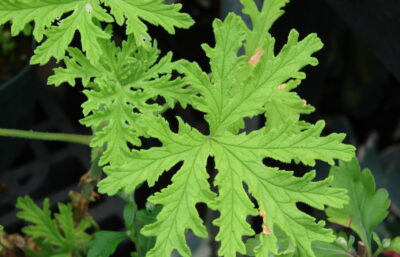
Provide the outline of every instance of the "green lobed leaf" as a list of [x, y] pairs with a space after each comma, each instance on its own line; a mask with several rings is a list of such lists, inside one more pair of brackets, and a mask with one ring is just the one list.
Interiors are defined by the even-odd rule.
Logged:
[[28, 197], [18, 197], [16, 207], [22, 210], [17, 213], [17, 217], [26, 221], [33, 223], [33, 225], [30, 225], [23, 228], [23, 232], [28, 235], [32, 236], [34, 238], [45, 238], [45, 242], [55, 245], [59, 247], [66, 247], [65, 243], [62, 236], [59, 231], [56, 222], [51, 218], [51, 214], [49, 202], [48, 198], [43, 201], [43, 207], [42, 209], [33, 202], [33, 200]]
[[181, 13], [179, 12], [182, 6], [181, 4], [164, 4], [164, 0], [99, 0], [105, 4], [105, 5], [110, 7], [112, 15], [115, 17], [117, 24], [122, 25], [126, 23], [127, 27], [127, 34], [133, 34], [138, 45], [142, 45], [151, 38], [147, 32], [147, 27], [142, 20], [144, 20], [154, 25], [160, 25], [171, 34], [175, 34], [175, 28], [189, 28], [194, 22], [188, 14]]
[[313, 244], [313, 249], [317, 257], [350, 257], [355, 256], [347, 250], [342, 247], [342, 246], [335, 243], [330, 242], [317, 242]]
[[33, 21], [35, 24], [33, 31], [34, 38], [39, 42], [46, 38], [35, 50], [35, 54], [31, 60], [31, 64], [46, 64], [52, 56], [58, 60], [63, 59], [66, 50], [73, 38], [76, 32], [80, 32], [82, 48], [86, 53], [89, 59], [94, 62], [98, 60], [101, 51], [98, 40], [101, 39], [109, 39], [110, 35], [97, 25], [97, 21], [112, 22], [113, 20], [99, 4], [98, 0], [89, 0], [85, 1], [79, 0], [50, 0], [36, 1], [14, 0], [5, 0], [0, 3], [0, 24], [10, 21], [12, 21], [12, 32], [14, 36], [22, 31], [25, 25]]
[[[265, 234], [259, 234], [253, 238], [249, 238], [246, 242], [246, 255], [260, 257], [293, 257], [295, 253], [295, 248], [292, 241], [288, 237], [285, 233], [278, 228], [280, 227], [276, 227], [275, 233], [277, 238], [275, 240], [271, 235]], [[276, 248], [276, 253], [272, 254], [268, 250], [272, 248]]]
[[264, 0], [263, 5], [260, 11], [253, 0], [241, 0], [241, 2], [244, 8], [243, 8], [242, 12], [250, 17], [252, 25], [252, 30], [248, 31], [247, 40], [245, 47], [247, 53], [255, 53], [256, 49], [263, 46], [268, 36], [268, 32], [272, 25], [284, 12], [282, 9], [290, 0]]
[[114, 231], [99, 231], [95, 233], [94, 237], [95, 237], [88, 245], [89, 250], [87, 256], [90, 257], [107, 257], [114, 253], [114, 252], [117, 247], [126, 237], [126, 233], [122, 232]]
[[[76, 33], [79, 32], [82, 48], [88, 59], [95, 64], [99, 59], [102, 51], [99, 40], [112, 38], [101, 26], [99, 22], [112, 23], [115, 19], [120, 26], [127, 22], [127, 34], [133, 34], [138, 45], [145, 46], [150, 37], [147, 32], [147, 27], [143, 21], [156, 25], [160, 25], [170, 33], [174, 33], [176, 28], [188, 28], [194, 23], [188, 14], [180, 13], [181, 4], [163, 4], [162, 0], [141, 1], [133, 0], [45, 0], [36, 1], [16, 0], [2, 0], [0, 4], [0, 25], [12, 21], [12, 32], [13, 36], [20, 33], [28, 23], [34, 22], [33, 35], [38, 42], [44, 41], [34, 51], [35, 55], [31, 59], [31, 64], [45, 64], [53, 57], [58, 60], [63, 59], [67, 49]], [[102, 3], [109, 7], [112, 15], [108, 14]]]
[[[311, 55], [323, 46], [314, 33], [300, 40], [297, 32], [293, 29], [289, 35], [287, 44], [275, 55], [274, 38], [266, 31], [271, 25], [261, 23], [272, 23], [279, 15], [283, 2], [266, 0], [261, 12], [268, 12], [268, 8], [275, 8], [272, 17], [258, 20], [260, 24], [250, 29], [246, 27], [240, 17], [233, 14], [228, 15], [224, 21], [216, 20], [213, 25], [216, 40], [215, 47], [203, 45], [206, 55], [210, 58], [211, 74], [204, 73], [197, 64], [185, 61], [179, 63], [177, 69], [185, 75], [184, 80], [196, 95], [187, 101], [195, 108], [204, 113], [210, 129], [209, 135], [204, 135], [178, 118], [179, 132], [172, 132], [168, 123], [162, 118], [153, 116], [141, 117], [139, 126], [147, 137], [157, 138], [163, 146], [128, 153], [125, 161], [117, 165], [112, 164], [105, 169], [108, 176], [98, 184], [101, 193], [115, 194], [120, 191], [131, 192], [144, 181], [153, 187], [160, 175], [174, 167], [178, 169], [169, 186], [149, 198], [150, 202], [163, 206], [154, 223], [144, 227], [142, 234], [156, 237], [155, 246], [148, 252], [147, 257], [170, 256], [173, 250], [177, 250], [181, 256], [190, 256], [191, 252], [185, 241], [185, 232], [191, 229], [196, 236], [206, 237], [207, 233], [196, 209], [196, 204], [202, 202], [219, 211], [221, 216], [213, 222], [220, 228], [216, 239], [222, 243], [218, 255], [232, 257], [247, 250], [241, 238], [255, 234], [245, 219], [263, 212], [263, 239], [257, 248], [257, 256], [266, 256], [277, 252], [276, 245], [278, 227], [289, 238], [297, 255], [315, 257], [311, 244], [316, 241], [330, 242], [336, 239], [331, 230], [324, 228], [325, 224], [304, 213], [297, 208], [296, 203], [302, 202], [321, 210], [328, 206], [340, 208], [347, 202], [346, 190], [331, 187], [332, 178], [314, 182], [315, 171], [308, 172], [302, 177], [294, 177], [293, 172], [267, 166], [262, 162], [267, 156], [282, 162], [299, 162], [313, 166], [317, 159], [332, 164], [335, 159], [350, 160], [354, 155], [354, 147], [342, 144], [345, 135], [340, 134], [320, 135], [325, 125], [322, 121], [310, 124], [299, 120], [300, 115], [314, 110], [292, 91], [306, 75], [299, 70], [307, 65], [317, 65], [317, 60]], [[238, 132], [244, 118], [260, 114], [266, 115], [267, 121], [264, 127], [248, 134]], [[211, 192], [206, 169], [207, 161], [212, 156], [217, 172], [213, 185], [217, 187], [217, 194]], [[254, 41], [263, 43], [253, 51], [238, 55], [240, 49]], [[259, 14], [253, 12], [248, 1], [243, 1], [254, 21]], [[265, 32], [265, 38], [254, 37], [254, 30]], [[258, 202], [259, 210], [252, 203], [249, 194]], [[276, 114], [280, 109], [284, 110], [282, 115]], [[285, 88], [279, 86], [286, 82]]]
[[289, 163], [293, 161], [301, 162], [306, 165], [315, 166], [315, 160], [324, 161], [332, 165], [334, 164], [334, 158], [345, 159], [354, 152], [354, 147], [342, 144], [341, 143], [345, 136], [344, 134], [338, 134], [334, 133], [322, 138], [320, 134], [325, 125], [325, 121], [318, 121], [315, 125], [311, 125], [308, 129], [295, 133], [292, 131], [292, 127], [295, 126], [295, 121], [291, 120], [269, 131], [265, 129], [260, 129], [249, 134], [245, 134], [233, 135], [228, 133], [220, 137], [215, 137], [215, 141], [230, 147], [234, 151], [244, 149], [250, 154], [257, 156], [261, 159], [267, 157], [275, 159], [285, 163]]
[[[299, 41], [299, 34], [293, 29], [289, 35], [288, 42], [276, 57], [274, 54], [274, 42], [272, 38], [260, 50], [261, 55], [256, 66], [245, 63], [245, 58], [249, 61], [254, 53], [247, 53], [245, 57], [233, 57], [232, 53], [236, 54], [241, 42], [245, 38], [241, 36], [246, 30], [242, 29], [240, 17], [230, 14], [221, 29], [221, 21], [215, 21], [213, 25], [217, 40], [227, 33], [233, 34], [237, 41], [233, 40], [221, 41], [222, 46], [210, 47], [206, 45], [203, 47], [209, 57], [213, 73], [211, 81], [207, 82], [205, 79], [201, 79], [201, 83], [193, 86], [200, 89], [204, 96], [199, 103], [194, 104], [202, 111], [207, 113], [206, 118], [210, 125], [210, 130], [216, 133], [222, 131], [244, 117], [257, 115], [265, 112], [266, 104], [266, 99], [273, 99], [279, 85], [292, 78], [297, 79], [304, 79], [306, 75], [298, 70], [309, 64], [316, 65], [318, 61], [310, 55], [320, 49], [323, 45], [314, 33]], [[188, 76], [188, 83], [198, 82], [193, 77], [199, 74], [193, 64], [185, 63], [182, 68]], [[217, 67], [217, 63], [224, 63], [224, 75], [220, 75], [221, 71], [217, 71], [214, 76], [214, 69], [222, 69]], [[277, 99], [286, 97], [293, 98], [290, 92], [282, 91]], [[231, 54], [223, 53], [219, 55], [215, 53], [223, 51], [217, 49], [230, 50]], [[304, 102], [297, 97], [298, 105], [304, 106]], [[293, 106], [293, 101], [287, 103]], [[305, 113], [311, 112], [309, 108]]]
[[400, 238], [399, 236], [394, 238], [390, 241], [390, 244], [388, 248], [388, 250], [394, 251], [395, 252], [400, 253]]
[[125, 226], [129, 234], [131, 239], [135, 244], [136, 252], [130, 254], [136, 254], [138, 255], [146, 253], [154, 246], [155, 242], [155, 237], [147, 237], [140, 233], [140, 231], [144, 226], [156, 222], [156, 217], [161, 210], [161, 206], [153, 206], [151, 203], [149, 208], [147, 203], [145, 209], [136, 210], [136, 203], [132, 203], [133, 199], [127, 203], [124, 208], [124, 216]]
[[[47, 39], [34, 50], [35, 55], [31, 59], [31, 64], [39, 64], [43, 65], [49, 61], [52, 56], [59, 61], [64, 58], [67, 49], [73, 39], [76, 32], [79, 31], [81, 41], [82, 49], [86, 54], [87, 58], [94, 63], [100, 59], [101, 49], [99, 39], [109, 39], [111, 35], [107, 33], [99, 26], [98, 26], [96, 21], [112, 22], [112, 18], [99, 4], [97, 0], [89, 0], [87, 1], [79, 1], [74, 8], [72, 14], [65, 18], [58, 21], [56, 26], [52, 26], [46, 30], [46, 35]], [[54, 3], [52, 7], [54, 9]]]
[[0, 24], [3, 24], [9, 21], [12, 21], [12, 34], [15, 36], [22, 32], [25, 26], [33, 20], [35, 23], [33, 34], [37, 41], [42, 41], [47, 28], [52, 26], [52, 24], [57, 18], [62, 16], [65, 13], [75, 10], [83, 2], [80, 0], [53, 0], [37, 1], [15, 0], [4, 0], [0, 2]]
[[388, 214], [388, 208], [390, 204], [387, 191], [383, 189], [376, 190], [374, 179], [369, 169], [365, 169], [361, 170], [357, 160], [355, 159], [349, 162], [340, 162], [338, 166], [332, 167], [329, 174], [334, 177], [332, 186], [347, 189], [350, 200], [343, 208], [328, 208], [326, 211], [329, 221], [348, 227], [355, 231], [360, 237], [366, 246], [368, 251], [371, 252], [371, 242], [374, 230], [384, 219]]
[[25, 234], [30, 236], [34, 239], [39, 241], [48, 256], [51, 252], [51, 256], [69, 256], [70, 253], [76, 249], [81, 249], [89, 242], [91, 238], [85, 231], [90, 227], [92, 223], [89, 218], [82, 220], [80, 224], [76, 225], [74, 224], [73, 217], [72, 206], [60, 203], [58, 205], [59, 213], [55, 213], [55, 219], [52, 218], [48, 199], [43, 200], [43, 208], [41, 208], [35, 204], [31, 198], [27, 197], [18, 197], [16, 206], [21, 210], [17, 213], [17, 217], [33, 224], [25, 227], [22, 230]]
[[53, 71], [55, 73], [48, 78], [48, 85], [60, 86], [62, 83], [66, 83], [71, 86], [75, 86], [76, 80], [80, 79], [84, 87], [86, 88], [91, 86], [90, 82], [93, 78], [100, 76], [108, 70], [104, 69], [99, 65], [93, 65], [79, 49], [71, 47], [67, 49], [68, 56], [64, 56], [64, 62], [65, 68], [63, 67], [54, 68]]
[[182, 256], [190, 256], [190, 250], [185, 242], [185, 229], [191, 229], [197, 236], [206, 237], [207, 233], [196, 209], [196, 204], [200, 202], [211, 202], [215, 195], [209, 190], [207, 180], [208, 176], [205, 167], [209, 152], [208, 145], [203, 145], [204, 136], [180, 121], [180, 128], [178, 134], [171, 132], [166, 122], [161, 119], [143, 119], [142, 123], [150, 136], [159, 135], [158, 137], [163, 143], [165, 147], [139, 151], [131, 154], [131, 159], [128, 163], [115, 167], [106, 168], [106, 172], [110, 175], [99, 183], [99, 191], [103, 193], [115, 194], [118, 190], [131, 191], [139, 184], [145, 181], [152, 187], [160, 175], [181, 160], [185, 160], [179, 172], [172, 177], [173, 184], [148, 199], [151, 203], [165, 205], [157, 216], [157, 221], [150, 225], [145, 226], [141, 233], [147, 236], [156, 236], [156, 242], [154, 247], [146, 256], [168, 256], [173, 249], [177, 249]]
[[[171, 52], [161, 58], [156, 42], [150, 47], [137, 46], [132, 36], [123, 42], [121, 47], [117, 47], [113, 44], [105, 41], [100, 42], [104, 54], [98, 64], [94, 65], [76, 48], [69, 48], [70, 58], [66, 58], [66, 68], [55, 68], [55, 74], [49, 78], [49, 83], [59, 85], [64, 82], [74, 85], [76, 79], [81, 79], [86, 88], [83, 92], [88, 99], [82, 106], [85, 118], [80, 121], [84, 125], [95, 128], [95, 134], [91, 142], [91, 147], [107, 147], [100, 160], [100, 164], [116, 164], [123, 163], [129, 160], [130, 147], [128, 143], [135, 146], [141, 146], [140, 136], [145, 134], [138, 125], [142, 116], [157, 114], [166, 108], [173, 108], [177, 101], [184, 107], [190, 102], [193, 94], [191, 89], [185, 87], [184, 81], [180, 78], [172, 79], [171, 73], [178, 68], [178, 62], [173, 62]], [[160, 95], [165, 101], [165, 106], [159, 105], [155, 101]]]

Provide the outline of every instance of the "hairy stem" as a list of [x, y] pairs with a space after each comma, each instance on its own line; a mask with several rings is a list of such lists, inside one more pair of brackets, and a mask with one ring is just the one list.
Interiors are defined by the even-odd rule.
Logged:
[[80, 144], [89, 145], [92, 136], [86, 135], [68, 134], [60, 133], [38, 132], [34, 131], [30, 131], [11, 129], [6, 129], [0, 128], [0, 137], [9, 137], [20, 138], [40, 140], [53, 141], [61, 141]]

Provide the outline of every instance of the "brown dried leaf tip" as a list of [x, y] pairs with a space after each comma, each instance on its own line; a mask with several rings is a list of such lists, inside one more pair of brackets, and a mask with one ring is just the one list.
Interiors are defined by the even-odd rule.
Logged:
[[253, 66], [256, 66], [258, 63], [263, 54], [263, 49], [259, 48], [255, 51], [255, 52], [249, 59], [247, 62], [249, 64]]
[[262, 228], [262, 232], [260, 233], [265, 234], [273, 234], [273, 233], [269, 227], [268, 226], [266, 222], [266, 214], [265, 210], [260, 210], [259, 212], [259, 216], [261, 216], [263, 220]]
[[281, 91], [282, 91], [286, 88], [286, 84], [281, 84], [276, 88]]

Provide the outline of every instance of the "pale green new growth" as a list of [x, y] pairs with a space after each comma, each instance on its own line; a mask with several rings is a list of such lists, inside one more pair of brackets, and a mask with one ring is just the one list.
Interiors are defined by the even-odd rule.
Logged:
[[49, 78], [49, 83], [57, 85], [66, 82], [74, 85], [76, 79], [82, 79], [83, 85], [87, 88], [82, 92], [89, 98], [82, 106], [85, 117], [81, 122], [85, 125], [97, 128], [91, 144], [92, 147], [101, 147], [106, 144], [107, 148], [101, 159], [100, 164], [120, 164], [129, 160], [129, 151], [128, 143], [139, 147], [141, 143], [138, 137], [146, 133], [139, 127], [141, 116], [161, 112], [164, 107], [147, 101], [154, 100], [160, 95], [166, 100], [166, 107], [172, 108], [177, 100], [184, 106], [190, 101], [192, 94], [191, 90], [181, 88], [185, 85], [181, 78], [171, 79], [171, 72], [177, 67], [177, 63], [171, 61], [172, 57], [171, 52], [159, 60], [159, 50], [155, 46], [143, 47], [136, 46], [134, 38], [130, 36], [127, 41], [122, 42], [122, 48], [116, 47], [113, 43], [102, 41], [101, 46], [104, 51], [101, 59], [96, 66], [92, 65], [78, 49], [70, 48], [69, 53], [72, 58], [66, 58], [66, 68], [57, 68], [54, 75]]
[[[112, 23], [115, 19], [119, 25], [123, 25], [126, 18], [126, 23], [128, 27], [127, 34], [134, 34], [137, 43], [150, 39], [147, 33], [147, 27], [142, 20], [147, 21], [155, 25], [162, 25], [169, 33], [175, 33], [174, 27], [185, 28], [192, 26], [193, 22], [189, 15], [180, 13], [181, 5], [177, 4], [165, 5], [162, 0], [45, 0], [37, 0], [33, 1], [21, 0], [2, 0], [0, 3], [0, 25], [10, 21], [12, 22], [12, 34], [16, 35], [21, 32], [27, 23], [34, 22], [35, 24], [33, 32], [35, 39], [39, 42], [45, 38], [42, 44], [37, 47], [34, 55], [30, 62], [34, 64], [46, 64], [52, 56], [58, 60], [64, 59], [66, 50], [77, 32], [79, 32], [83, 51], [85, 52], [89, 60], [94, 63], [98, 61], [102, 52], [100, 45], [99, 40], [104, 39], [109, 39], [110, 35], [106, 33], [100, 24], [100, 22]], [[112, 15], [108, 14], [102, 3], [110, 7]]]
[[[324, 222], [315, 222], [314, 218], [297, 209], [296, 203], [303, 202], [317, 209], [324, 209], [325, 205], [339, 208], [347, 201], [345, 190], [330, 187], [331, 178], [314, 182], [315, 172], [311, 171], [302, 177], [295, 177], [292, 172], [266, 166], [262, 161], [267, 157], [288, 163], [294, 161], [313, 166], [318, 159], [333, 165], [334, 159], [349, 160], [354, 156], [354, 147], [342, 144], [343, 134], [320, 135], [325, 125], [323, 121], [311, 124], [299, 120], [301, 114], [309, 113], [314, 109], [292, 91], [306, 75], [299, 70], [306, 65], [317, 65], [317, 60], [310, 56], [323, 46], [314, 33], [299, 41], [299, 34], [294, 30], [289, 34], [288, 43], [275, 55], [274, 38], [267, 32], [271, 25], [279, 16], [286, 1], [265, 1], [260, 14], [253, 1], [242, 1], [246, 13], [250, 15], [254, 26], [251, 31], [239, 17], [231, 13], [224, 21], [216, 20], [213, 25], [216, 40], [215, 47], [202, 46], [210, 60], [211, 76], [203, 72], [196, 63], [180, 62], [178, 70], [185, 75], [185, 80], [197, 94], [189, 102], [194, 108], [205, 113], [205, 118], [209, 125], [210, 135], [204, 135], [179, 119], [179, 130], [176, 134], [170, 130], [169, 125], [163, 118], [152, 116], [140, 119], [140, 125], [149, 137], [158, 138], [163, 146], [129, 153], [124, 164], [106, 167], [107, 178], [100, 182], [99, 189], [102, 193], [115, 194], [120, 190], [130, 192], [145, 181], [152, 187], [161, 174], [179, 163], [183, 162], [172, 180], [172, 184], [148, 199], [153, 203], [164, 205], [155, 223], [146, 226], [142, 231], [144, 235], [156, 237], [156, 244], [147, 257], [170, 256], [174, 248], [183, 256], [191, 256], [190, 250], [185, 241], [185, 232], [191, 229], [196, 236], [206, 237], [207, 233], [196, 209], [196, 204], [202, 202], [219, 211], [221, 216], [213, 222], [220, 229], [216, 239], [222, 242], [218, 255], [232, 257], [247, 250], [241, 238], [255, 234], [246, 220], [248, 215], [256, 216], [260, 212], [264, 214], [265, 220], [263, 227], [262, 244], [255, 249], [256, 256], [266, 256], [270, 253], [277, 253], [275, 229], [281, 229], [293, 243], [299, 256], [315, 256], [310, 246], [313, 241], [331, 241], [335, 238], [330, 230], [324, 228]], [[243, 126], [243, 118], [265, 113], [267, 120], [265, 126], [249, 133], [238, 133]], [[206, 170], [207, 160], [213, 156], [218, 173], [213, 183], [218, 189], [217, 195], [211, 191]], [[258, 201], [259, 210], [255, 209], [248, 192]], [[238, 57], [238, 50], [244, 46], [246, 53]]]

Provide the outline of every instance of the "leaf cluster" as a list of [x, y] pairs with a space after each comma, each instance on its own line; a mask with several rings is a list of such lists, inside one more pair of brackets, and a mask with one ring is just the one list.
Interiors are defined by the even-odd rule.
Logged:
[[[198, 237], [208, 237], [207, 231], [196, 207], [200, 202], [219, 212], [219, 217], [212, 223], [220, 229], [216, 238], [221, 244], [218, 255], [231, 257], [248, 252], [243, 237], [254, 237], [249, 242], [257, 242], [250, 251], [256, 256], [315, 256], [311, 244], [316, 241], [331, 242], [336, 238], [332, 231], [326, 228], [324, 223], [299, 210], [296, 204], [302, 202], [321, 211], [328, 205], [333, 210], [342, 208], [348, 200], [345, 189], [332, 186], [334, 175], [315, 182], [316, 171], [312, 170], [301, 177], [294, 176], [294, 172], [265, 164], [264, 160], [269, 158], [282, 162], [314, 166], [318, 160], [333, 165], [335, 160], [350, 161], [354, 155], [354, 146], [343, 144], [344, 134], [323, 134], [324, 120], [313, 124], [300, 119], [302, 115], [311, 113], [314, 109], [294, 91], [306, 76], [301, 70], [304, 66], [315, 66], [319, 62], [312, 55], [324, 46], [315, 33], [301, 38], [296, 30], [290, 31], [286, 44], [280, 49], [276, 49], [274, 37], [268, 32], [272, 25], [283, 13], [287, 0], [267, 0], [259, 9], [253, 0], [241, 0], [243, 12], [250, 17], [251, 25], [246, 25], [242, 18], [232, 12], [223, 20], [216, 19], [213, 24], [215, 44], [202, 46], [210, 64], [210, 72], [203, 71], [197, 63], [184, 60], [174, 61], [171, 53], [161, 56], [156, 41], [151, 39], [144, 21], [161, 26], [172, 34], [176, 28], [188, 28], [194, 21], [186, 14], [180, 13], [181, 4], [164, 4], [162, 0], [42, 0], [38, 1], [16, 0], [3, 0], [0, 4], [0, 25], [12, 20], [12, 35], [18, 34], [27, 23], [34, 22], [33, 36], [42, 44], [36, 48], [31, 63], [45, 64], [52, 57], [64, 61], [64, 67], [56, 68], [48, 83], [57, 86], [66, 82], [72, 86], [81, 79], [87, 100], [82, 105], [84, 117], [80, 122], [94, 130], [91, 147], [104, 149], [100, 161], [106, 176], [99, 184], [99, 191], [110, 195], [131, 193], [144, 182], [153, 187], [162, 174], [174, 167], [178, 167], [170, 185], [153, 195], [148, 200], [159, 209], [151, 219], [140, 222], [140, 211], [131, 210], [126, 213], [135, 213], [135, 223], [125, 215], [130, 238], [147, 252], [146, 257], [170, 256], [175, 249], [182, 257], [192, 256], [186, 241], [186, 233], [189, 229]], [[59, 213], [52, 219], [47, 200], [41, 210], [28, 198], [19, 198], [17, 207], [23, 210], [17, 216], [34, 224], [25, 228], [23, 232], [52, 247], [41, 245], [45, 254], [67, 254], [88, 242], [89, 237], [85, 232], [89, 223], [73, 226], [70, 205], [59, 204]], [[178, 103], [183, 107], [190, 106], [203, 113], [209, 129], [205, 134], [176, 116], [179, 131], [173, 131], [169, 122], [160, 114], [167, 109], [172, 108]], [[90, 245], [89, 256], [110, 255], [126, 236], [123, 232], [99, 231]], [[115, 21], [119, 25], [126, 25], [127, 38], [119, 45], [112, 41], [112, 26], [104, 26]], [[245, 118], [264, 115], [266, 122], [253, 131], [244, 132]], [[140, 149], [142, 137], [158, 139], [162, 146]], [[249, 216], [262, 216], [262, 226], [254, 232], [247, 220]], [[81, 48], [68, 47], [78, 31], [81, 39]], [[211, 159], [215, 165], [216, 175], [212, 179], [206, 167]], [[277, 243], [287, 238], [284, 248]]]

